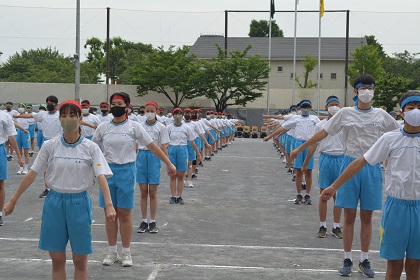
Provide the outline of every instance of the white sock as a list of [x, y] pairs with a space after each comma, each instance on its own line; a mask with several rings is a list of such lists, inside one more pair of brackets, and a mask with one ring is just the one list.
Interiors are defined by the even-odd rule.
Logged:
[[352, 262], [352, 252], [351, 251], [349, 252], [344, 252], [344, 259], [350, 259]]
[[117, 251], [117, 245], [113, 246], [109, 246], [109, 252], [111, 252], [116, 253]]
[[360, 262], [363, 262], [364, 260], [368, 260], [368, 256], [369, 252], [365, 252], [361, 251], [360, 260]]
[[340, 223], [334, 223], [333, 228], [335, 229], [336, 228], [340, 228]]
[[0, 217], [2, 217], [2, 211], [0, 211]]
[[150, 222], [151, 223], [155, 223], [156, 221], [151, 219]]
[[126, 248], [122, 247], [122, 253], [129, 252], [130, 252], [130, 248]]
[[320, 222], [320, 227], [323, 226], [326, 228], [327, 227], [326, 222], [325, 220], [324, 222]]
[[27, 170], [28, 170], [28, 164], [24, 164], [24, 169]]
[[143, 222], [147, 223], [147, 219], [142, 219], [142, 223]]

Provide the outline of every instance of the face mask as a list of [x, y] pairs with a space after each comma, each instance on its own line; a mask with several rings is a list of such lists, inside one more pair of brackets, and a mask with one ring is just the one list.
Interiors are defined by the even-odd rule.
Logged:
[[51, 112], [54, 111], [55, 107], [55, 105], [49, 104], [47, 106], [47, 111]]
[[333, 117], [340, 109], [340, 107], [336, 106], [330, 106], [332, 107], [328, 107], [328, 113], [332, 115]]
[[156, 115], [155, 113], [146, 113], [145, 116], [146, 114], [146, 119], [150, 121], [155, 119]]
[[365, 89], [363, 90], [359, 90], [358, 93], [358, 98], [361, 102], [365, 103], [369, 103], [373, 98], [374, 92], [374, 90]]
[[159, 112], [159, 115], [162, 116], [163, 114], [163, 112]]
[[129, 114], [131, 114], [132, 110], [130, 109], [128, 109], [127, 112]]
[[214, 118], [214, 114], [211, 114], [211, 118]]
[[101, 110], [102, 114], [104, 114], [104, 115], [108, 113], [108, 110]]
[[111, 110], [110, 108], [112, 114], [114, 114], [112, 115], [116, 117], [120, 117], [122, 116], [126, 113], [125, 108], [127, 107], [114, 106], [112, 108], [111, 106]]
[[415, 127], [420, 126], [420, 110], [418, 109], [413, 109], [413, 110], [405, 112], [404, 113], [404, 120], [410, 125]]
[[299, 114], [297, 115], [302, 114], [302, 110], [298, 110], [296, 114]]
[[71, 133], [77, 131], [77, 130], [79, 127], [79, 119], [65, 118], [61, 119], [60, 118], [61, 125], [64, 131], [65, 132], [69, 132]]
[[211, 119], [211, 116], [210, 115], [206, 115], [206, 119]]
[[143, 111], [139, 111], [140, 116], [141, 115], [144, 115], [145, 113], [145, 111], [141, 110]]
[[172, 117], [172, 113], [168, 113], [167, 116], [168, 117]]
[[191, 119], [193, 120], [197, 120], [197, 115], [191, 115]]
[[187, 122], [188, 121], [191, 119], [191, 116], [189, 115], [185, 115], [184, 118]]
[[296, 115], [296, 112], [290, 112], [290, 115]]
[[82, 114], [86, 115], [89, 114], [89, 109], [84, 109], [86, 108], [82, 109]]
[[20, 113], [24, 113], [25, 111], [25, 109], [23, 108], [18, 108], [18, 112]]
[[179, 122], [178, 123], [182, 121], [183, 117], [182, 115], [177, 115], [173, 116], [175, 122]]
[[306, 109], [307, 108], [301, 110], [301, 115], [304, 116], [308, 116], [311, 110], [311, 109], [308, 108]]

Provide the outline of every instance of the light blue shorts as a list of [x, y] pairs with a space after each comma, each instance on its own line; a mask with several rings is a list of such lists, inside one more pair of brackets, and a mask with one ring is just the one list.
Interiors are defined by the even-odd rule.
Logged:
[[[300, 153], [294, 161], [294, 168], [299, 169], [301, 169], [303, 165], [303, 163], [308, 153], [308, 148], [306, 148]], [[311, 171], [314, 167], [314, 156], [312, 155], [307, 165], [307, 169]], [[295, 146], [294, 148], [296, 148], [306, 142], [307, 141], [301, 140], [294, 140], [293, 142]]]
[[284, 147], [285, 145], [286, 139], [287, 135], [286, 137], [287, 134], [284, 134], [280, 136], [279, 139], [279, 144]]
[[160, 184], [161, 164], [161, 160], [151, 152], [147, 150], [139, 150], [137, 155], [136, 166], [137, 173], [136, 171], [136, 179], [137, 183], [142, 184]]
[[92, 202], [87, 192], [75, 193], [64, 193], [56, 192], [52, 188], [45, 199], [42, 214], [42, 219], [40, 237], [38, 248], [46, 251], [57, 252], [65, 252], [68, 241], [70, 241], [72, 252], [76, 254], [90, 254], [93, 252], [92, 245], [92, 235], [91, 231], [92, 219]]
[[28, 129], [30, 138], [31, 140], [35, 138], [35, 126], [34, 124], [30, 124]]
[[328, 187], [339, 177], [344, 155], [332, 155], [321, 153], [318, 163], [318, 186], [320, 189], [324, 189]]
[[[108, 163], [108, 164], [114, 176], [107, 178], [113, 205], [116, 207], [126, 209], [134, 209], [135, 200], [136, 172], [136, 167], [134, 161], [133, 163], [121, 164], [116, 164]], [[99, 205], [101, 208], [105, 208], [105, 202], [101, 191], [99, 191]]]
[[211, 129], [210, 131], [213, 136], [214, 137], [217, 142], [218, 140], [219, 139], [215, 130]]
[[[358, 204], [360, 199], [360, 210], [380, 210], [382, 207], [382, 171], [379, 163], [373, 166], [366, 164], [359, 172], [340, 187], [337, 192], [336, 206], [343, 208], [357, 209]], [[340, 174], [346, 169], [351, 162], [356, 160], [348, 155], [344, 155], [342, 167], [340, 171]]]
[[293, 149], [294, 139], [295, 138], [291, 136], [287, 134], [286, 134], [287, 136], [285, 144], [285, 152], [288, 154], [290, 154]]
[[189, 140], [187, 143], [188, 157], [188, 161], [192, 161], [196, 160], [196, 155], [195, 151], [190, 142]]
[[7, 157], [7, 153], [6, 148], [4, 143], [0, 145], [0, 180], [4, 180], [8, 179], [8, 172]]
[[[214, 144], [215, 141], [213, 139], [207, 132], [206, 134], [206, 138], [207, 142], [211, 145]], [[211, 133], [212, 135], [214, 134], [212, 133]], [[212, 131], [211, 129], [210, 132]]]
[[44, 141], [44, 137], [43, 136], [42, 130], [38, 130], [37, 135], [37, 147], [40, 147], [38, 148], [42, 147]]
[[168, 153], [170, 161], [175, 166], [177, 171], [180, 172], [186, 172], [188, 169], [188, 155], [187, 146], [172, 146], [170, 145], [168, 149]]
[[199, 151], [201, 152], [203, 148], [203, 144], [202, 146], [203, 143], [201, 138], [199, 137], [197, 137], [194, 141]]
[[19, 149], [23, 148], [24, 149], [29, 149], [30, 146], [29, 141], [29, 134], [25, 134], [22, 130], [18, 129], [16, 129], [17, 133], [16, 137], [16, 141]]
[[403, 200], [388, 196], [385, 203], [381, 222], [380, 233], [380, 256], [385, 259], [390, 260], [400, 260], [406, 258], [420, 260], [420, 200]]

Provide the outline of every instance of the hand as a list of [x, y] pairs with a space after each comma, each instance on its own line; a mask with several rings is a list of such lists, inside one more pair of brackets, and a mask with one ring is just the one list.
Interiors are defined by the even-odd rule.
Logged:
[[268, 118], [268, 115], [263, 114], [262, 117], [263, 118]]
[[175, 167], [172, 163], [168, 166], [167, 173], [170, 177], [171, 176], [176, 176], [176, 174], [177, 172]]
[[211, 145], [207, 143], [206, 142], [205, 146], [207, 149], [211, 149]]
[[305, 165], [303, 165], [301, 169], [302, 173], [306, 175], [307, 171], [307, 166]]
[[24, 163], [21, 157], [19, 158], [18, 159], [18, 163], [20, 167], [23, 167], [24, 165]]
[[300, 152], [296, 149], [294, 149], [290, 154], [290, 158], [293, 160], [294, 159], [296, 159]]
[[270, 140], [271, 137], [267, 136], [263, 138], [263, 141], [266, 142], [269, 140]]
[[30, 133], [29, 132], [29, 131], [25, 129], [22, 131], [26, 134]]
[[321, 194], [320, 193], [320, 198], [324, 200], [328, 200], [332, 197], [333, 197], [336, 192], [336, 190], [330, 186], [330, 187], [327, 188], [323, 190]]
[[13, 213], [15, 207], [15, 203], [12, 201], [10, 200], [5, 204], [4, 208], [5, 216], [7, 216]]
[[197, 156], [197, 162], [200, 162], [202, 159], [202, 157], [200, 153], [198, 153]]
[[108, 221], [113, 222], [116, 220], [116, 215], [117, 217], [115, 209], [113, 206], [114, 205], [108, 205], [105, 210], [106, 218]]

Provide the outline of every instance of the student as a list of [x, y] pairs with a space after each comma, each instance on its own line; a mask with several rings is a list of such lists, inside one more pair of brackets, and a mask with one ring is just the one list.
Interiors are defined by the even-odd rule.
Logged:
[[[353, 81], [354, 93], [357, 97], [358, 101], [356, 106], [343, 108], [318, 132], [305, 143], [292, 152], [291, 156], [295, 157], [304, 149], [320, 141], [329, 135], [335, 135], [343, 130], [343, 143], [345, 143], [343, 164], [340, 173], [353, 161], [363, 155], [383, 133], [399, 128], [398, 124], [388, 113], [381, 109], [372, 107], [375, 83], [373, 77], [367, 74], [361, 74]], [[350, 276], [353, 263], [351, 251], [353, 242], [354, 226], [359, 200], [360, 202], [360, 211], [361, 229], [360, 233], [361, 247], [359, 270], [367, 277], [374, 277], [375, 273], [371, 268], [368, 256], [372, 232], [372, 219], [373, 211], [381, 209], [382, 205], [382, 173], [381, 168], [379, 164], [373, 166], [367, 165], [355, 176], [343, 185], [338, 192], [335, 205], [344, 209], [343, 237], [344, 257], [344, 266], [338, 271], [341, 276]]]
[[[308, 152], [302, 166], [302, 172], [306, 174], [306, 167], [317, 148], [320, 155], [318, 162], [318, 186], [321, 192], [337, 179], [340, 174], [340, 170], [344, 156], [344, 151], [343, 134], [341, 130], [339, 133], [333, 136], [328, 136], [320, 142], [309, 147]], [[317, 124], [315, 128], [315, 133], [322, 129], [326, 125], [327, 121], [333, 117], [340, 109], [340, 100], [335, 96], [329, 96], [326, 101], [325, 109], [328, 111], [328, 118], [324, 119]], [[316, 237], [321, 238], [325, 238], [327, 235], [327, 225], [326, 221], [327, 211], [327, 200], [319, 199], [318, 209], [320, 221], [320, 227]], [[342, 234], [340, 226], [341, 213], [342, 211], [340, 207], [334, 206], [333, 213], [334, 224], [331, 232], [333, 236], [339, 239], [342, 239]], [[334, 194], [334, 203], [337, 197]]]
[[[16, 141], [21, 154], [23, 154], [25, 158], [25, 162], [23, 167], [20, 167], [16, 174], [20, 175], [23, 174], [27, 174], [28, 172], [29, 156], [29, 150], [30, 146], [29, 139], [29, 131], [28, 133], [30, 123], [29, 119], [25, 119], [19, 118], [15, 121], [25, 130], [17, 129]], [[25, 114], [26, 109], [26, 105], [22, 103], [18, 105], [18, 112], [21, 114]]]
[[[3, 111], [12, 117], [13, 121], [15, 121], [14, 116], [15, 115], [20, 114], [15, 110], [13, 108], [13, 103], [9, 101], [10, 102], [6, 102], [5, 107], [7, 109], [3, 110]], [[6, 143], [7, 153], [8, 153], [7, 160], [9, 161], [13, 160], [13, 147], [11, 146], [9, 141], [7, 139]]]
[[101, 114], [97, 115], [98, 118], [101, 123], [104, 122], [108, 122], [112, 120], [113, 118], [112, 114], [109, 113], [109, 106], [107, 102], [101, 102], [100, 104], [100, 108]]
[[[30, 145], [29, 156], [32, 157], [33, 157], [35, 148], [35, 120], [32, 118], [30, 118], [29, 121], [29, 130], [28, 128], [30, 139]], [[32, 113], [33, 108], [32, 105], [28, 104], [26, 104], [27, 111], [28, 113]]]
[[[158, 233], [158, 228], [156, 224], [157, 200], [157, 190], [160, 183], [161, 163], [160, 159], [147, 149], [147, 147], [139, 143], [136, 164], [136, 180], [139, 186], [141, 192], [140, 201], [142, 220], [137, 230], [137, 233], [143, 233], [147, 231], [151, 233]], [[163, 153], [167, 156], [167, 145], [170, 142], [167, 127], [156, 120], [156, 115], [158, 107], [157, 103], [150, 101], [143, 106], [143, 108], [146, 121], [140, 122], [143, 127], [156, 145], [161, 149]], [[148, 224], [147, 215], [148, 198], [150, 198], [150, 220]]]
[[144, 123], [147, 119], [145, 113], [145, 106], [143, 105], [139, 107], [139, 112], [138, 110], [139, 114], [135, 117], [137, 117], [137, 121], [141, 123]]
[[166, 110], [162, 107], [160, 107], [158, 111], [157, 120], [166, 126], [167, 126], [165, 120], [166, 122], [166, 117], [164, 115], [164, 110]]
[[[296, 146], [298, 146], [306, 142], [314, 133], [316, 124], [320, 121], [318, 117], [310, 114], [312, 106], [311, 102], [308, 100], [304, 100], [300, 102], [301, 111], [301, 115], [296, 115], [287, 120], [283, 123], [275, 130], [271, 132], [268, 136], [263, 139], [267, 141], [277, 134], [294, 128], [295, 132], [294, 142]], [[314, 159], [312, 155], [306, 167], [306, 194], [303, 198], [302, 191], [302, 183], [303, 175], [302, 168], [304, 160], [309, 150], [305, 149], [301, 155], [294, 161], [294, 168], [296, 175], [295, 183], [297, 191], [297, 196], [294, 203], [299, 204], [303, 203], [310, 206], [312, 202], [310, 195], [312, 180], [312, 170], [314, 167]]]
[[84, 123], [89, 124], [87, 125], [82, 125], [81, 128], [81, 132], [82, 136], [90, 140], [92, 140], [93, 135], [97, 126], [101, 123], [98, 117], [90, 112], [90, 108], [91, 108], [89, 100], [84, 100], [81, 102], [82, 112], [82, 118]]
[[[43, 137], [42, 128], [42, 123], [40, 122], [35, 122], [35, 130], [37, 130], [37, 134], [36, 136], [37, 140], [37, 144], [38, 150], [40, 150], [44, 141]], [[46, 111], [46, 110], [45, 106], [41, 105], [40, 104], [39, 111], [37, 112], [42, 112]]]
[[92, 187], [92, 182], [95, 176], [106, 203], [106, 218], [111, 221], [115, 220], [116, 214], [112, 204], [106, 177], [113, 176], [102, 153], [97, 145], [80, 135], [81, 107], [77, 102], [69, 100], [62, 103], [59, 119], [64, 132], [61, 136], [45, 142], [29, 172], [22, 180], [17, 189], [5, 206], [5, 215], [11, 215], [20, 197], [34, 181], [38, 174], [45, 174], [46, 183], [52, 188], [44, 202], [42, 214], [42, 220], [40, 236], [38, 247], [49, 252], [52, 263], [52, 279], [66, 279], [66, 247], [69, 240], [71, 245], [74, 268], [74, 279], [88, 279], [88, 254], [92, 254], [92, 207], [90, 198], [87, 192], [88, 188]]
[[166, 126], [170, 126], [168, 125], [173, 124], [174, 121], [172, 115], [173, 111], [172, 110], [168, 110], [168, 111], [165, 121]]
[[194, 150], [197, 154], [199, 153], [198, 149], [194, 141], [195, 136], [192, 130], [186, 125], [182, 122], [183, 118], [183, 111], [179, 108], [174, 108], [173, 113], [174, 123], [168, 126], [168, 130], [170, 141], [170, 145], [168, 149], [168, 152], [170, 160], [176, 167], [176, 176], [172, 176], [170, 179], [170, 185], [171, 197], [169, 201], [170, 204], [178, 203], [182, 205], [184, 204], [184, 199], [183, 201], [182, 195], [184, 184], [185, 173], [188, 169], [188, 153], [187, 144], [189, 140]]
[[[102, 264], [108, 266], [113, 264], [119, 260], [117, 249], [117, 238], [119, 228], [122, 242], [122, 267], [128, 267], [132, 266], [132, 261], [130, 249], [130, 245], [132, 237], [132, 210], [135, 204], [136, 169], [135, 165], [136, 159], [136, 147], [138, 143], [143, 145], [165, 163], [168, 167], [168, 174], [172, 176], [176, 173], [175, 168], [160, 148], [156, 145], [140, 123], [128, 119], [127, 112], [130, 105], [130, 98], [128, 94], [124, 92], [115, 93], [110, 97], [111, 111], [113, 117], [112, 121], [102, 123], [97, 127], [92, 141], [96, 142], [99, 146], [103, 148], [105, 158], [112, 171], [114, 176], [108, 179], [108, 183], [113, 204], [116, 210], [118, 219], [111, 221], [106, 220], [105, 224], [109, 249], [108, 253], [103, 260]], [[106, 205], [103, 197], [99, 193], [99, 206], [104, 209]]]
[[404, 266], [407, 279], [420, 279], [420, 229], [419, 225], [420, 217], [420, 175], [419, 171], [420, 161], [420, 92], [408, 92], [400, 98], [401, 115], [405, 121], [403, 128], [388, 132], [381, 136], [369, 150], [349, 165], [335, 182], [321, 193], [321, 198], [328, 199], [348, 180], [354, 176], [368, 164], [373, 167], [382, 161], [388, 161], [388, 165], [385, 171], [385, 187], [387, 195], [382, 216], [380, 231], [380, 257], [387, 259], [387, 269], [385, 279], [400, 279]]

